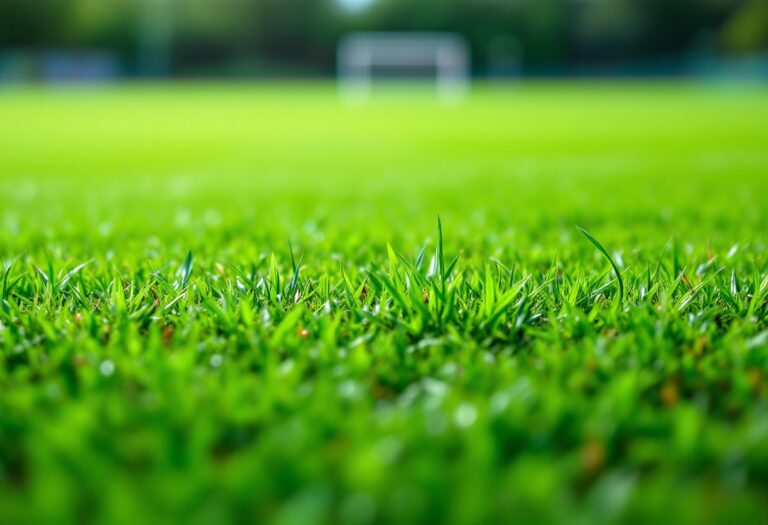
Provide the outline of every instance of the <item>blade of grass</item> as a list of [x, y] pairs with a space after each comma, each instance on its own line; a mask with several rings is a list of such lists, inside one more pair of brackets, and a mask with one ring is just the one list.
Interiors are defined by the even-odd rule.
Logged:
[[617, 277], [620, 290], [620, 301], [623, 301], [624, 297], [624, 283], [619, 268], [607, 251], [597, 239], [584, 229], [579, 226], [575, 226], [598, 250], [610, 263]]

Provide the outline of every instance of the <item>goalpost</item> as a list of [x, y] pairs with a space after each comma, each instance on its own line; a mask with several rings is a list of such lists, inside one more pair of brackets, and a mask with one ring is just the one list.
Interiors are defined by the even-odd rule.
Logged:
[[449, 104], [458, 102], [466, 95], [469, 75], [469, 51], [466, 41], [459, 35], [451, 33], [354, 33], [342, 38], [337, 49], [337, 75], [339, 91], [345, 101], [355, 104], [365, 103], [370, 97], [375, 68], [395, 69], [434, 68], [437, 95], [442, 102]]

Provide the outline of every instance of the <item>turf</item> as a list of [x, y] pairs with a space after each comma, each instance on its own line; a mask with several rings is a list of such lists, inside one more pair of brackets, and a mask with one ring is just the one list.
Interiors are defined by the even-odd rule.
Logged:
[[0, 510], [1, 522], [109, 522], [446, 523], [768, 522], [768, 256], [766, 252], [768, 169], [768, 96], [763, 87], [674, 83], [476, 85], [469, 100], [453, 108], [440, 107], [429, 92], [382, 92], [365, 108], [342, 107], [329, 84], [308, 85], [133, 85], [88, 89], [8, 89], [0, 92]]

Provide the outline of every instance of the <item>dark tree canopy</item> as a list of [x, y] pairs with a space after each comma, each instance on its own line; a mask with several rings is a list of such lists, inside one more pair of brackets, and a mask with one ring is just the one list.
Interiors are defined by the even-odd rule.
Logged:
[[294, 71], [328, 73], [333, 69], [335, 44], [342, 34], [354, 30], [449, 31], [462, 33], [471, 45], [476, 73], [485, 74], [512, 60], [523, 71], [561, 71], [572, 67], [628, 63], [703, 53], [723, 55], [764, 50], [768, 45], [768, 4], [760, 0], [479, 0], [235, 0], [115, 0], [104, 2], [92, 0], [5, 0], [0, 3], [0, 50], [99, 49], [116, 53], [127, 72], [139, 72], [141, 52], [166, 52], [173, 73], [233, 73], [240, 71], [283, 73]]

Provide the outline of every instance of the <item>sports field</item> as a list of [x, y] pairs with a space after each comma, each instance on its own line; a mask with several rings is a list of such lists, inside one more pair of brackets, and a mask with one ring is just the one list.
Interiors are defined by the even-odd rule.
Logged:
[[565, 82], [475, 86], [469, 99], [455, 107], [441, 107], [427, 89], [378, 92], [369, 105], [356, 108], [340, 105], [332, 84], [310, 84], [170, 84], [0, 90], [0, 495], [0, 522], [217, 523], [345, 524], [406, 523], [768, 523], [768, 92], [763, 85]]

